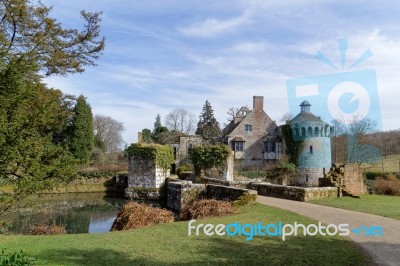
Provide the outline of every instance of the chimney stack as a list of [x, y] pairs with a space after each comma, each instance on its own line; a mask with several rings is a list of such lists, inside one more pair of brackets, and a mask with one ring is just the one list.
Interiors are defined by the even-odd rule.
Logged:
[[262, 96], [253, 96], [253, 110], [256, 111], [263, 111], [263, 105], [264, 97]]
[[138, 132], [138, 139], [137, 143], [142, 143], [143, 141], [143, 139], [142, 132]]

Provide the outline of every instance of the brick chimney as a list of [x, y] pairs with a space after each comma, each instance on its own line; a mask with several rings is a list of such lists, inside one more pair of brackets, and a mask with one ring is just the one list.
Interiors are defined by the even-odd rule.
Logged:
[[138, 139], [137, 143], [142, 143], [143, 141], [143, 139], [142, 132], [138, 132]]
[[258, 111], [263, 111], [263, 105], [264, 97], [262, 96], [253, 96], [253, 110]]

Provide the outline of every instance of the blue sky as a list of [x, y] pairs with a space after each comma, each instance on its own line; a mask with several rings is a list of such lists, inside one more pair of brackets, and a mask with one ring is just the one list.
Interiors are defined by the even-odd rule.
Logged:
[[[103, 11], [102, 33], [106, 38], [106, 48], [96, 67], [88, 67], [84, 73], [62, 77], [54, 77], [44, 80], [51, 87], [57, 88], [67, 93], [86, 96], [95, 114], [107, 115], [124, 123], [126, 129], [123, 135], [126, 143], [137, 142], [137, 132], [145, 128], [152, 129], [157, 113], [163, 118], [176, 107], [182, 107], [198, 116], [205, 101], [209, 100], [221, 125], [227, 121], [229, 107], [252, 106], [252, 95], [264, 95], [264, 109], [273, 120], [279, 121], [284, 113], [289, 111], [286, 81], [294, 78], [338, 73], [347, 69], [368, 47], [374, 55], [352, 70], [374, 69], [376, 74], [384, 130], [400, 128], [399, 110], [400, 58], [400, 1], [383, 1], [378, 4], [374, 1], [229, 1], [149, 0], [145, 1], [99, 0], [95, 1], [75, 0], [64, 1], [44, 0], [44, 4], [53, 6], [52, 16], [57, 18], [65, 27], [81, 27], [79, 11], [84, 9], [88, 11]], [[335, 64], [340, 65], [341, 61], [337, 39], [348, 39], [348, 47], [345, 69], [336, 70], [316, 60], [315, 56], [319, 50]], [[311, 110], [318, 115], [318, 110]]]

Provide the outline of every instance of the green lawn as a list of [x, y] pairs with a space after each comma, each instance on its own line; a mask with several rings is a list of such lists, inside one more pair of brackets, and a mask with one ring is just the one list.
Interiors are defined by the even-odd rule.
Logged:
[[[395, 154], [397, 155], [388, 155], [385, 159], [384, 157], [383, 163], [384, 171], [387, 172], [399, 172], [399, 166], [400, 158], [400, 154]], [[382, 166], [381, 162], [375, 163], [377, 164], [364, 163], [361, 165], [362, 169], [366, 170], [375, 171], [382, 171]]]
[[[26, 255], [38, 257], [40, 265], [180, 265], [185, 264], [198, 265], [296, 265], [368, 265], [370, 261], [359, 248], [346, 239], [337, 237], [308, 236], [290, 237], [284, 242], [278, 237], [266, 237], [258, 236], [250, 241], [238, 236], [187, 236], [188, 222], [178, 222], [128, 231], [97, 234], [65, 235], [53, 236], [0, 236], [0, 246], [8, 251], [16, 251], [24, 248]], [[226, 224], [237, 221], [241, 223], [255, 223], [259, 221], [266, 223], [276, 223], [280, 221], [284, 223], [292, 223], [296, 222], [306, 224], [316, 222], [293, 213], [266, 206], [256, 204], [242, 208], [240, 214], [228, 217], [217, 218], [195, 222], [219, 224], [220, 223]]]
[[359, 198], [361, 199], [348, 197], [336, 198], [329, 198], [311, 201], [309, 202], [312, 203], [345, 209], [367, 213], [388, 217], [400, 220], [400, 196], [371, 195], [363, 195]]

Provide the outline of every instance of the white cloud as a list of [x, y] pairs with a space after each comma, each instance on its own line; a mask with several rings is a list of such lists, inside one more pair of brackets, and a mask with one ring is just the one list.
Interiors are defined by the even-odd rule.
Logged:
[[248, 12], [245, 12], [240, 16], [228, 19], [223, 19], [209, 18], [201, 22], [197, 22], [187, 26], [179, 28], [184, 35], [195, 37], [212, 37], [229, 32], [243, 25], [251, 23]]
[[235, 51], [243, 53], [259, 53], [264, 52], [267, 46], [266, 43], [262, 42], [244, 42], [236, 45], [231, 49], [234, 51]]
[[[341, 65], [337, 39], [347, 37], [349, 41], [346, 68], [369, 47], [375, 55], [353, 70], [371, 68], [376, 70], [384, 125], [384, 129], [399, 128], [398, 107], [398, 87], [400, 77], [398, 73], [400, 58], [397, 17], [381, 16], [378, 9], [371, 15], [377, 19], [367, 21], [363, 8], [370, 12], [375, 9], [362, 6], [356, 10], [350, 9], [356, 4], [346, 3], [336, 4], [335, 0], [321, 3], [306, 1], [291, 2], [254, 0], [250, 1], [233, 1], [228, 5], [224, 2], [196, 3], [196, 9], [186, 1], [174, 1], [174, 6], [150, 0], [136, 9], [137, 3], [115, 2], [100, 0], [101, 4], [98, 8], [104, 10], [104, 29], [107, 39], [107, 48], [101, 63], [80, 76], [71, 76], [66, 80], [62, 78], [54, 78], [52, 85], [66, 92], [78, 95], [82, 93], [87, 97], [95, 113], [108, 115], [124, 123], [126, 127], [124, 137], [127, 142], [135, 141], [139, 130], [153, 127], [155, 117], [159, 112], [163, 119], [167, 113], [176, 107], [182, 107], [198, 116], [206, 99], [210, 100], [221, 126], [226, 120], [228, 107], [247, 105], [252, 108], [252, 95], [260, 95], [265, 97], [265, 109], [272, 119], [279, 120], [288, 109], [286, 90], [286, 80], [290, 78], [327, 74], [336, 72], [315, 59], [315, 54], [320, 50], [337, 65]], [[55, 11], [62, 9], [55, 0], [45, 0], [54, 3]], [[62, 10], [64, 14], [76, 13]], [[183, 34], [176, 34], [177, 29]], [[219, 36], [224, 38], [211, 38]]]

